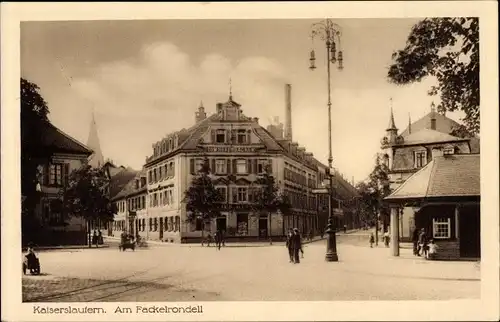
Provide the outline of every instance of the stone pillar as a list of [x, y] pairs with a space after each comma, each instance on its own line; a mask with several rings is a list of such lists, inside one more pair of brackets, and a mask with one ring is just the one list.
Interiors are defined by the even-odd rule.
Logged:
[[392, 256], [399, 256], [399, 208], [395, 207], [391, 207], [390, 219], [391, 239], [391, 252]]

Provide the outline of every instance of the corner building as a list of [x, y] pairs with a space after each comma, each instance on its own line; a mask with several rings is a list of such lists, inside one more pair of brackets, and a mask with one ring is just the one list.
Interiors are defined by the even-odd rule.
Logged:
[[[198, 240], [202, 235], [202, 221], [187, 223], [186, 207], [183, 201], [184, 193], [206, 157], [210, 161], [211, 176], [215, 186], [224, 195], [224, 200], [221, 204], [221, 216], [210, 223], [206, 230], [213, 232], [218, 229], [225, 230], [227, 238], [238, 239], [252, 239], [284, 236], [288, 228], [297, 227], [304, 233], [318, 230], [317, 207], [316, 197], [312, 193], [312, 189], [318, 186], [318, 163], [305, 148], [277, 133], [272, 134], [260, 125], [258, 119], [245, 116], [240, 106], [230, 95], [228, 102], [216, 104], [216, 113], [208, 116], [202, 104], [195, 115], [195, 126], [172, 133], [153, 145], [153, 154], [147, 158], [144, 168], [147, 181], [147, 226], [149, 239], [171, 242], [188, 242]], [[274, 213], [269, 216], [252, 212], [256, 179], [263, 173], [268, 164], [280, 190], [289, 196], [292, 206], [291, 212], [287, 214]]]

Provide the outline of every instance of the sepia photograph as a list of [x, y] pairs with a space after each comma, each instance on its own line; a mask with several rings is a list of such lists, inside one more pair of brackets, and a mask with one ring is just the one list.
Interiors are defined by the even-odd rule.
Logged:
[[[20, 185], [19, 212], [19, 232], [18, 250], [22, 301], [34, 315], [56, 313], [51, 305], [57, 303], [61, 313], [177, 313], [204, 314], [201, 302], [248, 301], [409, 301], [481, 300], [482, 259], [482, 222], [498, 211], [486, 212], [482, 205], [484, 189], [481, 145], [484, 104], [480, 93], [480, 60], [482, 19], [476, 15], [354, 18], [317, 15], [309, 18], [214, 19], [121, 19], [29, 21], [19, 22], [19, 149]], [[76, 306], [85, 302], [130, 303], [133, 307], [114, 305], [113, 310]]]

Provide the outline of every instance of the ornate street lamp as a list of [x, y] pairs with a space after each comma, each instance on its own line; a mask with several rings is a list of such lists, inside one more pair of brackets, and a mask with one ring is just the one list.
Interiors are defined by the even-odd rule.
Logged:
[[[343, 53], [340, 48], [341, 32], [341, 28], [329, 19], [325, 19], [325, 21], [313, 24], [311, 34], [312, 42], [316, 38], [320, 38], [326, 44], [327, 66], [328, 96], [328, 124], [329, 146], [329, 153], [327, 175], [329, 179], [329, 218], [326, 232], [327, 236], [327, 251], [325, 257], [326, 261], [338, 261], [338, 257], [336, 247], [336, 229], [333, 218], [332, 200], [333, 186], [333, 177], [334, 173], [333, 168], [331, 122], [331, 65], [336, 64], [339, 70], [343, 70]], [[310, 53], [310, 64], [309, 68], [314, 71], [315, 67], [315, 53], [313, 48]]]

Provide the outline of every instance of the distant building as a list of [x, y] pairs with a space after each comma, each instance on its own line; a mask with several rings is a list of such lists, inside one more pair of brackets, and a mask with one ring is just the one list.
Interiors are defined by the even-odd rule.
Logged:
[[[292, 140], [291, 124], [265, 128], [260, 125], [258, 119], [244, 115], [240, 104], [236, 102], [230, 93], [228, 101], [216, 104], [216, 112], [208, 116], [202, 103], [195, 114], [195, 123], [192, 127], [171, 133], [153, 145], [153, 154], [146, 159], [143, 171], [135, 177], [136, 184], [128, 185], [113, 199], [120, 211], [115, 217], [114, 234], [124, 231], [137, 232], [148, 239], [172, 242], [189, 242], [201, 238], [203, 225], [201, 221], [187, 222], [184, 194], [205, 158], [209, 159], [212, 181], [225, 198], [221, 206], [221, 216], [204, 228], [209, 231], [224, 230], [228, 238], [253, 239], [285, 236], [287, 229], [297, 227], [303, 233], [324, 231], [327, 219], [319, 220], [317, 198], [311, 191], [320, 184], [320, 173], [326, 169], [307, 150]], [[289, 197], [292, 207], [290, 214], [273, 213], [270, 217], [253, 212], [254, 195], [257, 188], [256, 179], [269, 167], [280, 190]], [[339, 180], [339, 196], [343, 197], [356, 191], [344, 180]], [[286, 111], [291, 114], [291, 87], [286, 85]], [[133, 207], [134, 197], [139, 202], [138, 207]], [[286, 119], [290, 122], [292, 117], [288, 115]]]
[[[479, 153], [479, 138], [463, 138], [454, 136], [449, 133], [460, 124], [437, 112], [432, 104], [430, 113], [412, 124], [410, 120], [408, 126], [401, 134], [398, 133], [391, 106], [391, 112], [389, 124], [386, 130], [386, 136], [381, 140], [382, 158], [383, 162], [385, 162], [389, 169], [390, 188], [393, 192], [412, 175], [424, 167], [438, 155], [444, 154], [447, 155]], [[400, 222], [400, 237], [404, 240], [408, 240], [411, 236], [411, 232], [415, 225], [414, 210], [410, 207], [402, 207], [402, 219]]]
[[43, 142], [44, 148], [52, 153], [52, 157], [49, 163], [38, 165], [39, 175], [38, 181], [39, 185], [40, 199], [35, 211], [35, 213], [41, 221], [44, 235], [43, 242], [52, 245], [74, 245], [86, 243], [86, 223], [82, 218], [73, 216], [65, 216], [62, 205], [61, 191], [68, 182], [68, 177], [71, 172], [87, 164], [89, 156], [94, 152], [89, 148], [48, 122], [43, 132]]

